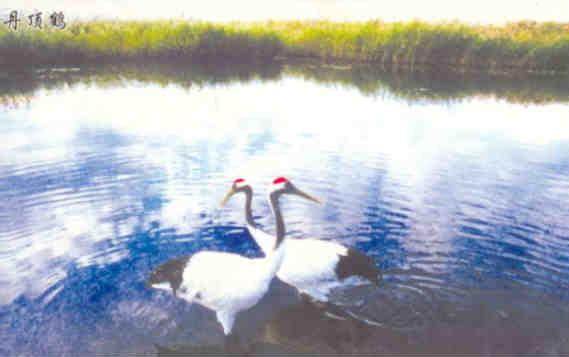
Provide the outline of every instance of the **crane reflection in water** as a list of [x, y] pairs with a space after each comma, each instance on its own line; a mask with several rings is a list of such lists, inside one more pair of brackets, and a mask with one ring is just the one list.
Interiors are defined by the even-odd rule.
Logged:
[[[438, 305], [419, 295], [403, 295], [397, 286], [388, 284], [385, 290], [379, 291], [361, 286], [354, 291], [347, 292], [345, 297], [358, 300], [364, 294], [374, 302], [365, 308], [376, 320], [372, 321], [358, 314], [363, 312], [356, 306], [346, 307], [329, 303], [321, 304], [298, 298], [293, 288], [279, 281], [275, 281], [269, 294], [240, 321], [236, 324], [236, 328], [243, 328], [248, 342], [239, 350], [227, 351], [222, 344], [208, 343], [155, 345], [157, 356], [204, 355], [218, 355], [223, 352], [258, 356], [279, 354], [302, 355], [371, 355], [382, 356], [405, 355], [484, 355], [489, 349], [505, 355], [519, 355], [531, 348], [539, 355], [567, 351], [568, 346], [555, 341], [559, 336], [547, 336], [552, 326], [542, 322], [534, 325], [520, 326], [515, 322], [522, 318], [524, 305], [531, 302], [530, 298], [523, 305], [508, 304], [509, 293], [498, 292], [492, 299], [503, 299], [503, 304], [499, 310], [494, 310], [493, 303], [484, 303], [478, 299], [489, 296], [484, 292], [474, 293], [461, 312], [457, 313], [450, 301]], [[545, 310], [547, 314], [542, 321], [555, 318], [556, 309], [551, 306]], [[544, 339], [550, 341], [544, 345]], [[484, 327], [480, 328], [481, 319]]]

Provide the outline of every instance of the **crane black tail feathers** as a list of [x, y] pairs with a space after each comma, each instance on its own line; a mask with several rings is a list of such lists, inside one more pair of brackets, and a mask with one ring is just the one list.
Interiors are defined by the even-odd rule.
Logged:
[[353, 248], [348, 248], [347, 255], [339, 255], [339, 261], [335, 269], [336, 274], [339, 279], [344, 279], [353, 276], [359, 276], [372, 282], [374, 285], [379, 286], [382, 280], [381, 274], [374, 261], [372, 258]]

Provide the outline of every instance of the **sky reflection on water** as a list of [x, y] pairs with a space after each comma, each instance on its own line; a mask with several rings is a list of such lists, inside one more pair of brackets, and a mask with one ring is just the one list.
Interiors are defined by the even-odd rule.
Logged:
[[[543, 313], [541, 324], [555, 326], [553, 337], [567, 332], [569, 284], [569, 105], [566, 101], [544, 104], [517, 104], [490, 97], [472, 97], [459, 101], [403, 100], [395, 95], [364, 95], [355, 87], [319, 83], [293, 74], [276, 79], [227, 82], [186, 88], [174, 83], [160, 84], [128, 79], [109, 87], [80, 81], [71, 86], [36, 89], [29, 103], [16, 108], [0, 107], [2, 154], [0, 165], [0, 272], [0, 333], [5, 337], [0, 350], [9, 354], [61, 354], [148, 350], [147, 335], [169, 344], [199, 337], [199, 327], [215, 329], [215, 325], [182, 303], [148, 291], [141, 285], [149, 271], [163, 260], [204, 249], [226, 250], [257, 257], [260, 253], [242, 229], [243, 219], [239, 199], [221, 211], [216, 205], [234, 177], [245, 176], [256, 190], [254, 210], [264, 228], [273, 229], [269, 209], [264, 197], [268, 181], [283, 174], [325, 201], [320, 207], [297, 202], [285, 202], [285, 217], [290, 236], [314, 236], [356, 246], [371, 255], [385, 272], [386, 290], [343, 297], [354, 300], [363, 297], [366, 302], [354, 309], [378, 319], [383, 318], [402, 328], [413, 324], [413, 305], [422, 317], [437, 322], [464, 309], [472, 312], [474, 302], [505, 290], [518, 298], [511, 306], [552, 299], [553, 312]], [[512, 315], [512, 321], [530, 321], [535, 306]], [[486, 302], [492, 311], [503, 311], [505, 295]], [[452, 313], [433, 312], [432, 308], [453, 301]], [[386, 318], [386, 306], [399, 306], [400, 313]], [[489, 292], [474, 299], [477, 289]]]

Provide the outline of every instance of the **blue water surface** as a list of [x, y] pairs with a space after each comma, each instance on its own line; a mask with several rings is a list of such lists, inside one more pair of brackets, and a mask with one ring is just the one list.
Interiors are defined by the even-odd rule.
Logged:
[[[338, 301], [353, 302], [353, 311], [383, 325], [351, 344], [354, 351], [390, 354], [399, 352], [564, 353], [569, 345], [569, 101], [557, 100], [544, 103], [520, 103], [489, 94], [450, 98], [404, 96], [384, 88], [370, 94], [342, 81], [335, 83], [317, 81], [292, 72], [273, 78], [256, 77], [184, 84], [112, 74], [112, 82], [80, 79], [9, 95], [0, 104], [0, 356], [50, 356], [140, 353], [154, 355], [156, 344], [171, 346], [222, 336], [212, 316], [166, 294], [148, 289], [143, 285], [150, 271], [165, 260], [205, 250], [228, 251], [256, 258], [262, 254], [243, 227], [242, 197], [220, 210], [217, 205], [235, 177], [244, 177], [255, 187], [254, 213], [261, 226], [272, 233], [273, 223], [265, 197], [270, 180], [285, 175], [300, 188], [324, 200], [321, 206], [290, 199], [283, 208], [290, 237], [312, 236], [356, 247], [372, 257], [385, 276], [381, 290], [365, 286], [337, 294]], [[278, 341], [309, 346], [324, 353], [343, 350], [322, 339], [319, 344], [287, 335], [278, 317], [270, 324]], [[320, 325], [339, 330], [341, 322], [326, 322]], [[453, 350], [445, 350], [449, 339], [459, 341]], [[430, 88], [416, 88], [419, 94]]]

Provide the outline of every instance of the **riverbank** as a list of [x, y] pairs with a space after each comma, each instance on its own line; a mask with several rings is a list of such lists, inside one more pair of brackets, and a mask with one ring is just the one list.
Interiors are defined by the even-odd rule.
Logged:
[[510, 74], [536, 73], [551, 74], [569, 74], [569, 24], [522, 22], [499, 26], [475, 26], [456, 23], [431, 24], [420, 22], [398, 23], [385, 23], [377, 21], [361, 23], [339, 23], [324, 21], [241, 23], [218, 24], [172, 20], [168, 21], [95, 21], [70, 24], [63, 30], [45, 28], [40, 30], [23, 27], [13, 32], [5, 26], [0, 26], [0, 66], [66, 65], [133, 61], [200, 62], [224, 61], [239, 62], [271, 62], [278, 58], [311, 58], [326, 62], [368, 63], [383, 69], [424, 68], [439, 71], [479, 72]]

